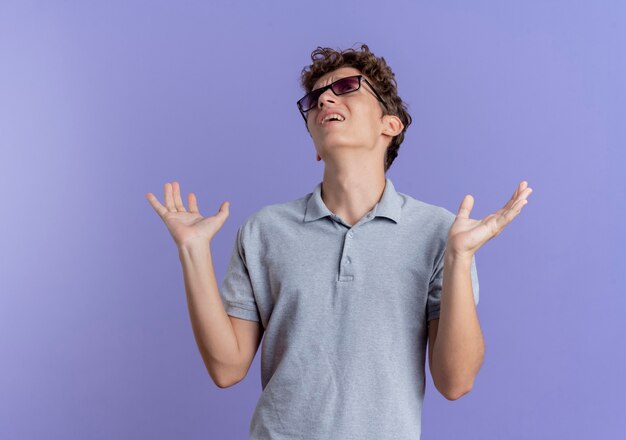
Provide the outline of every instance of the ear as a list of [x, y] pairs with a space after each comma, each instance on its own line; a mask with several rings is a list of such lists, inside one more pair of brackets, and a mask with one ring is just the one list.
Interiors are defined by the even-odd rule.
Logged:
[[383, 120], [384, 128], [382, 133], [394, 137], [401, 133], [404, 128], [402, 121], [397, 116], [393, 115], [384, 115]]

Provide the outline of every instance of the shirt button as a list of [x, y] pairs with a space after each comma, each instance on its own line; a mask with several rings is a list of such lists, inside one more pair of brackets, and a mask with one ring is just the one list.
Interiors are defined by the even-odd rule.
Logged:
[[351, 239], [353, 236], [353, 232], [349, 232], [348, 235]]
[[345, 264], [350, 264], [350, 262], [351, 262], [349, 258], [346, 258], [345, 260]]

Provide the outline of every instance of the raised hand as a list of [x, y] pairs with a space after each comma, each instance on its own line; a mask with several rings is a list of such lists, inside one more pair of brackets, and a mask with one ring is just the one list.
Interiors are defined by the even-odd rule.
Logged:
[[474, 204], [474, 198], [469, 194], [465, 196], [459, 208], [457, 216], [448, 233], [447, 251], [459, 256], [471, 257], [485, 243], [500, 233], [521, 211], [528, 201], [526, 201], [532, 190], [526, 181], [521, 181], [510, 200], [500, 209], [480, 220], [470, 219], [469, 216]]
[[189, 193], [188, 198], [189, 211], [186, 210], [182, 202], [180, 188], [178, 182], [173, 182], [173, 184], [165, 183], [164, 190], [165, 206], [161, 205], [155, 196], [151, 193], [147, 193], [146, 197], [154, 209], [165, 223], [178, 247], [185, 245], [203, 241], [210, 241], [212, 238], [222, 226], [229, 215], [229, 201], [223, 202], [216, 215], [209, 217], [203, 217], [199, 211], [196, 198], [194, 193]]

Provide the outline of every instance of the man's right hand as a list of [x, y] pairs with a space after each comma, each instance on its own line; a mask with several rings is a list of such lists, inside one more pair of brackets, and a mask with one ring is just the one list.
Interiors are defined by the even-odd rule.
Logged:
[[186, 210], [182, 202], [180, 188], [178, 182], [168, 183], [164, 184], [164, 193], [165, 205], [164, 207], [152, 193], [147, 193], [146, 197], [154, 209], [165, 223], [173, 238], [176, 244], [180, 248], [186, 245], [204, 241], [210, 241], [212, 238], [222, 226], [229, 215], [229, 201], [223, 202], [217, 214], [210, 217], [203, 217], [199, 211], [195, 194], [189, 193], [188, 198], [189, 211]]

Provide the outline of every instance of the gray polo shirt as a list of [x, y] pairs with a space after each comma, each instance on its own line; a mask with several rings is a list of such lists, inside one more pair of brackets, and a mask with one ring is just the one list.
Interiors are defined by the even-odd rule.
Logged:
[[[373, 209], [352, 226], [328, 209], [321, 197], [321, 183], [309, 194], [291, 202], [269, 205], [250, 215], [238, 231], [226, 275], [220, 287], [220, 294], [226, 311], [230, 316], [261, 322], [264, 330], [261, 352], [262, 393], [253, 414], [249, 431], [251, 440], [316, 439], [371, 440], [419, 440], [421, 431], [421, 413], [424, 394], [427, 335], [427, 321], [439, 317], [443, 272], [443, 257], [449, 229], [456, 215], [444, 208], [422, 202], [397, 191], [387, 177], [383, 195]], [[474, 258], [471, 269], [474, 302], [478, 303], [479, 286]]]

